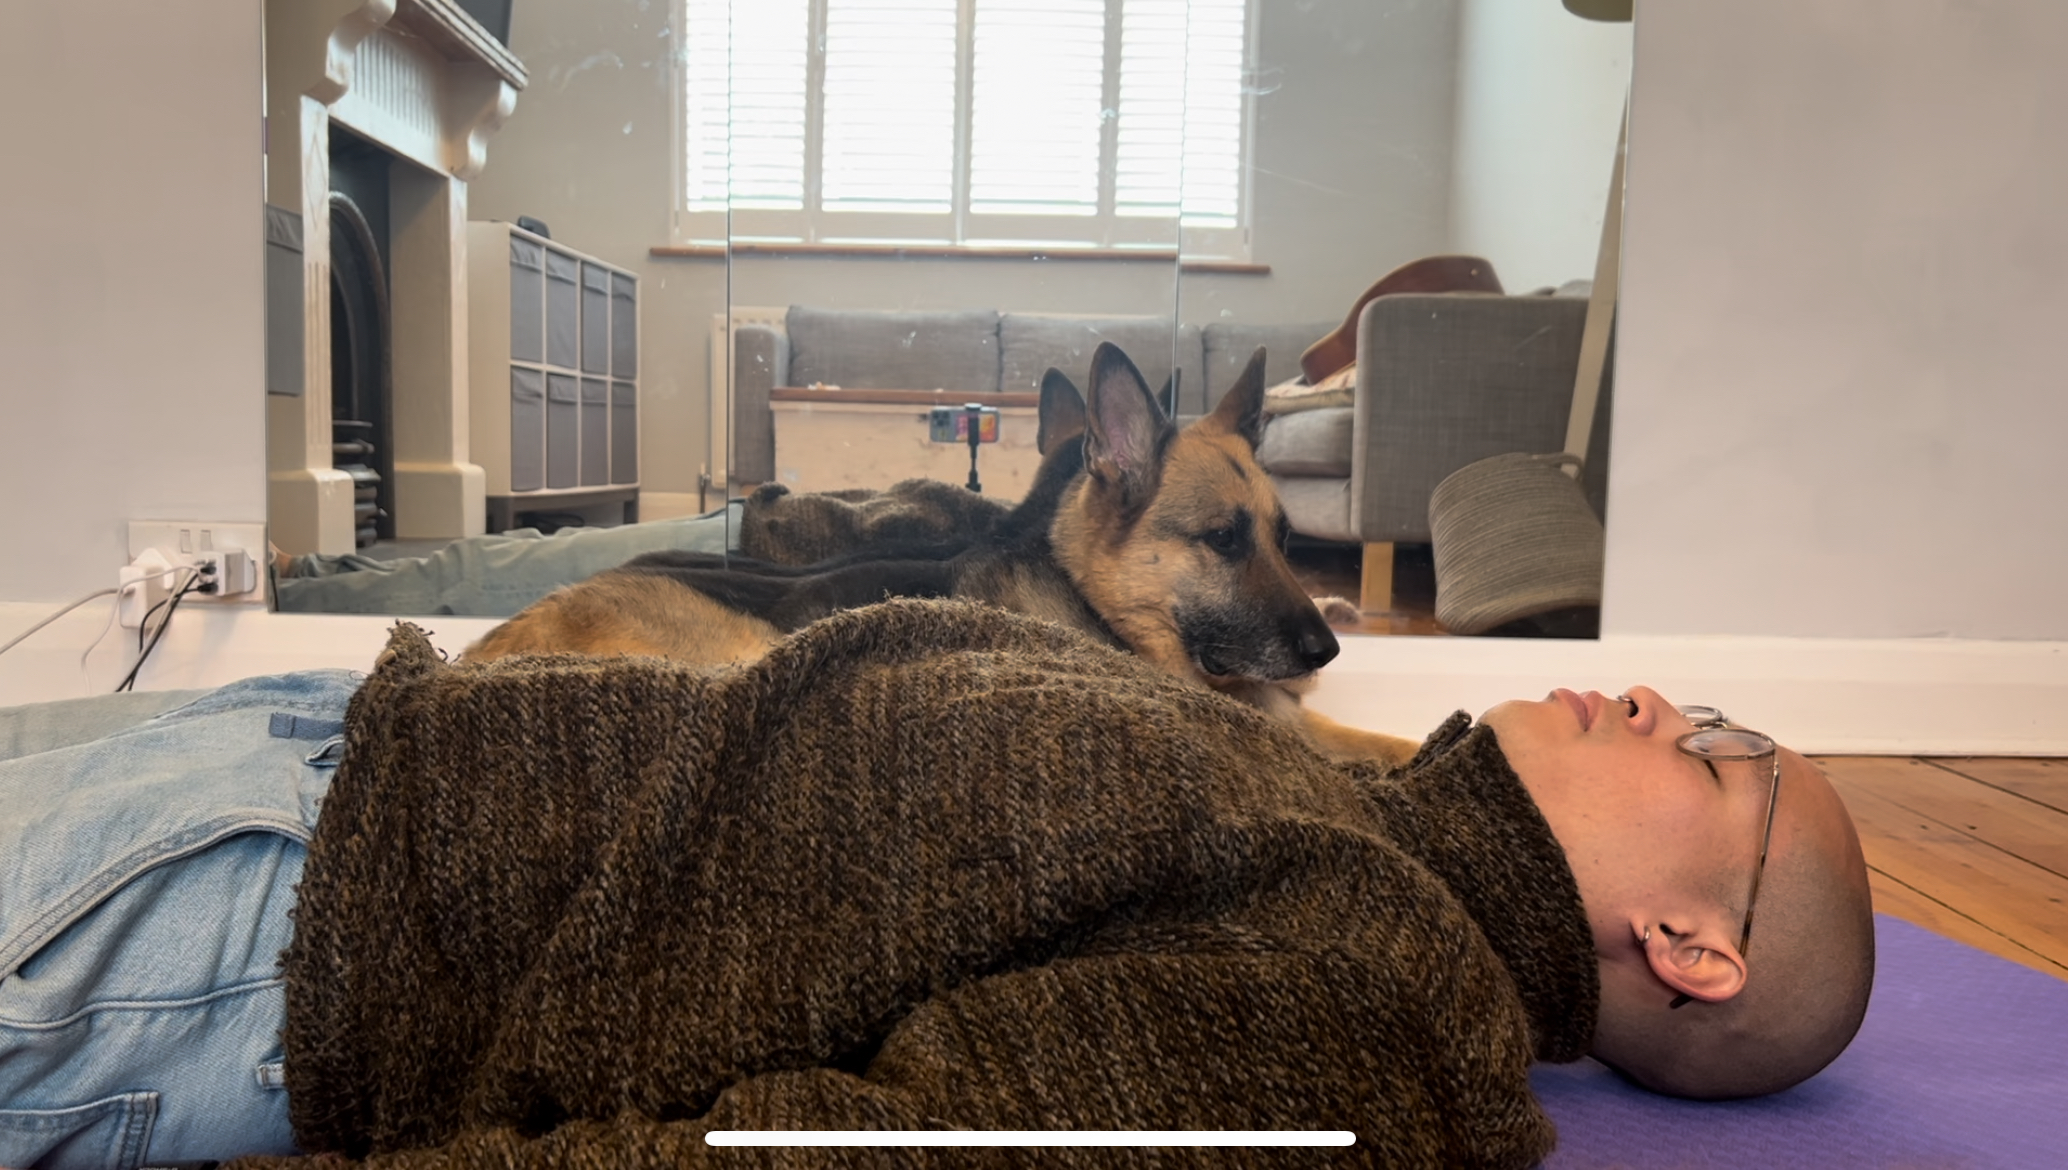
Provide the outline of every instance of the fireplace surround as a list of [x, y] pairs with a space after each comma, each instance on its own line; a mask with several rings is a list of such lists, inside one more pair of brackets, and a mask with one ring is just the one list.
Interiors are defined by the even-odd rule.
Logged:
[[470, 457], [468, 404], [467, 187], [485, 165], [488, 141], [507, 119], [527, 78], [523, 65], [455, 0], [268, 0], [266, 7], [267, 204], [299, 216], [302, 233], [299, 372], [267, 396], [268, 514], [272, 541], [288, 552], [348, 553], [356, 544], [355, 481], [334, 455], [332, 384], [332, 135], [339, 130], [390, 155], [387, 177], [388, 368], [392, 535], [405, 540], [478, 535], [485, 527], [485, 477]]

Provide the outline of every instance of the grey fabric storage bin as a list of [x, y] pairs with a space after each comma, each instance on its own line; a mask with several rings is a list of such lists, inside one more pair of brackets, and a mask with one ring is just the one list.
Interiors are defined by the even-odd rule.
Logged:
[[511, 236], [510, 244], [511, 359], [541, 363], [544, 359], [544, 249], [536, 244]]
[[546, 459], [546, 488], [571, 488], [579, 485], [579, 389], [574, 375], [547, 374]]
[[1082, 317], [1045, 314], [1007, 313], [1000, 319], [1001, 370], [999, 387], [1008, 392], [1036, 393], [1047, 368], [1058, 368], [1084, 391], [1093, 352], [1102, 341], [1119, 346], [1138, 367], [1152, 392], [1159, 392], [1175, 367], [1181, 371], [1178, 414], [1193, 414], [1204, 396], [1199, 327], [1187, 325], [1174, 329], [1170, 317]]
[[1307, 476], [1339, 478], [1347, 482], [1354, 470], [1354, 409], [1346, 406], [1296, 412], [1267, 418], [1262, 440], [1257, 452], [1258, 463], [1274, 476]]
[[581, 319], [581, 371], [586, 374], [608, 374], [610, 364], [610, 274], [607, 270], [585, 263], [582, 267]]
[[579, 261], [563, 253], [548, 249], [545, 254], [546, 266], [546, 363], [567, 368], [576, 368], [579, 360], [579, 320], [580, 316]]
[[786, 329], [790, 350], [787, 385], [825, 383], [852, 389], [943, 389], [959, 392], [996, 392], [999, 388], [998, 345], [998, 313], [990, 310], [930, 313], [827, 310], [795, 305], [788, 310]]
[[611, 355], [609, 372], [617, 379], [631, 379], [637, 377], [636, 282], [632, 277], [614, 273], [611, 277], [610, 313]]
[[534, 491], [545, 487], [545, 375], [540, 371], [524, 367], [514, 367], [511, 371], [510, 487], [512, 491]]
[[1207, 383], [1202, 405], [1209, 410], [1230, 387], [1246, 365], [1254, 349], [1260, 345], [1266, 348], [1265, 386], [1270, 387], [1300, 376], [1299, 358], [1309, 346], [1336, 328], [1339, 322], [1265, 325], [1210, 323], [1201, 330]]
[[580, 481], [583, 486], [605, 485], [611, 482], [609, 437], [610, 413], [609, 383], [602, 379], [584, 378], [581, 382], [579, 445], [580, 449]]
[[632, 483], [638, 480], [638, 444], [637, 387], [632, 383], [618, 382], [611, 385], [610, 483]]

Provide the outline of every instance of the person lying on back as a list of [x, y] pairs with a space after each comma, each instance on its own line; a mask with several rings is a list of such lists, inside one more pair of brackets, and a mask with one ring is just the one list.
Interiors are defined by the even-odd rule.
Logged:
[[[1346, 1165], [1532, 1166], [1556, 1140], [1527, 1083], [1530, 1062], [1595, 1055], [1660, 1093], [1721, 1098], [1776, 1092], [1811, 1076], [1845, 1047], [1864, 1015], [1874, 958], [1864, 865], [1846, 810], [1813, 765], [1768, 740], [1635, 686], [1622, 698], [1566, 691], [1446, 721], [1405, 769], [1328, 762], [1260, 714], [1055, 627], [979, 606], [894, 601], [814, 624], [748, 668], [702, 673], [655, 660], [543, 658], [451, 667], [413, 627], [401, 627], [370, 680], [323, 672], [246, 681], [116, 735], [0, 763], [0, 860], [0, 1165], [80, 1165], [330, 1152], [392, 1166], [850, 1164], [862, 1156], [825, 1147], [747, 1154], [703, 1140], [722, 1129], [1350, 1129]], [[1043, 1164], [1120, 1165], [1129, 1154], [1077, 1147], [1043, 1151]], [[899, 1164], [964, 1165], [987, 1156], [943, 1148], [902, 1150]]]

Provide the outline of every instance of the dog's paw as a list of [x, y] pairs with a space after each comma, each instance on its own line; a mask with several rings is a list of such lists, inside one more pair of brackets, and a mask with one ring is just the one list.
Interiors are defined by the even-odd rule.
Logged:
[[1343, 597], [1334, 595], [1314, 598], [1314, 602], [1324, 618], [1331, 626], [1354, 626], [1362, 620], [1362, 612], [1354, 603]]

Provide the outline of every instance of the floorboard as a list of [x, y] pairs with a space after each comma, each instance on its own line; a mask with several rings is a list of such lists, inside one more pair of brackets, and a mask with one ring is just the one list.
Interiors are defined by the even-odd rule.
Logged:
[[1836, 785], [1857, 784], [1901, 808], [1957, 831], [2061, 878], [2068, 878], [2068, 813], [2019, 795], [1940, 768], [1925, 760], [1833, 760], [1825, 769]]
[[2068, 981], [2068, 969], [2023, 945], [2013, 938], [1980, 924], [1954, 908], [1938, 902], [1880, 871], [1870, 868], [1870, 881], [1874, 908], [1954, 940]]
[[1937, 767], [1975, 780], [1980, 783], [2018, 795], [2060, 811], [2068, 812], [2068, 761], [2053, 759], [2034, 759], [1967, 757], [1934, 759], [1927, 762]]
[[1951, 938], [2068, 980], [2068, 764], [2058, 760], [1975, 758], [1824, 757], [1818, 760], [1847, 804], [1860, 831], [1877, 908]]

